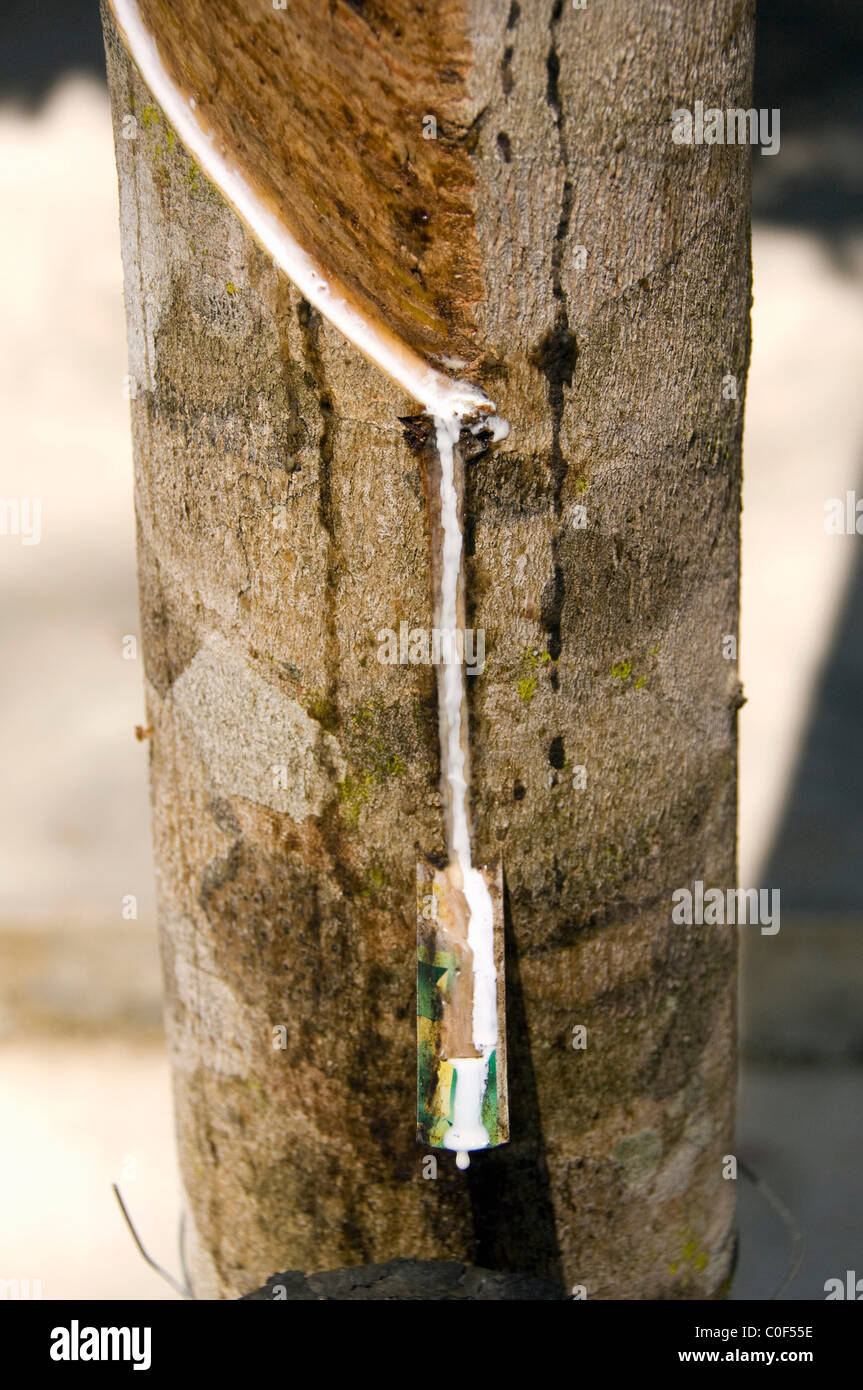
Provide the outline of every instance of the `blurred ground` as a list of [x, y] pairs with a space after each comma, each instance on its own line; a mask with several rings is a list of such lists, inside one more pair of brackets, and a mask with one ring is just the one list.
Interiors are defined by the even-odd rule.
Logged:
[[144, 1245], [158, 1262], [178, 1275], [178, 1192], [169, 1099], [170, 1081], [163, 1045], [119, 1033], [85, 1041], [64, 1034], [7, 1040], [0, 1053], [3, 1080], [0, 1089], [0, 1189], [2, 1193], [2, 1264], [4, 1277], [40, 1278], [43, 1298], [160, 1299], [176, 1297], [167, 1285], [145, 1265], [132, 1243], [110, 1188], [117, 1182]]
[[[138, 632], [125, 348], [113, 154], [92, 5], [66, 11], [76, 35], [64, 51], [84, 75], [55, 80], [65, 61], [60, 19], [13, 4], [0, 21], [0, 182], [0, 265], [4, 266], [0, 398], [4, 430], [1, 495], [43, 499], [43, 539], [30, 548], [7, 536], [0, 545], [0, 747], [5, 786], [0, 809], [0, 1277], [41, 1278], [45, 1297], [174, 1297], [137, 1256], [114, 1204], [109, 1183], [119, 1182], [150, 1253], [175, 1272], [179, 1203], [160, 1012], [146, 790], [147, 749], [131, 732], [144, 719], [139, 661], [122, 659], [123, 636]], [[762, 3], [761, 104], [782, 105], [781, 155], [756, 161], [754, 349], [746, 418], [741, 672], [749, 702], [741, 712], [741, 884], [782, 887], [782, 930], [777, 937], [748, 936], [744, 945], [743, 1007], [745, 1059], [737, 1152], [780, 1194], [807, 1234], [810, 1250], [790, 1297], [822, 1298], [824, 1280], [859, 1266], [863, 1220], [859, 1176], [863, 1147], [861, 759], [863, 540], [824, 533], [824, 501], [863, 486], [863, 247], [860, 119], [845, 96], [857, 69], [846, 60], [859, 36], [840, 0], [823, 0], [818, 22], [836, 50], [814, 42], [811, 17], [790, 4]], [[761, 1196], [740, 1181], [741, 1245], [734, 1297], [768, 1298], [785, 1273], [789, 1234]], [[137, 899], [137, 919], [123, 918], [127, 895]]]

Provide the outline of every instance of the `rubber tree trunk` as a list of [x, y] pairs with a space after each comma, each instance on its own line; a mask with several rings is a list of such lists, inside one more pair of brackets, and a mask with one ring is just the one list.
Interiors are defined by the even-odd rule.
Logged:
[[[589, 1298], [704, 1298], [720, 1293], [732, 1267], [735, 1197], [722, 1160], [733, 1151], [736, 929], [671, 925], [671, 892], [693, 884], [735, 885], [737, 673], [723, 639], [737, 631], [740, 452], [750, 296], [748, 147], [673, 144], [673, 108], [749, 106], [753, 28], [750, 0], [588, 1], [588, 5], [454, 0], [432, 6], [444, 139], [469, 174], [470, 334], [454, 322], [460, 357], [472, 333], [471, 372], [512, 425], [508, 441], [465, 461], [469, 623], [486, 634], [486, 672], [469, 681], [476, 862], [502, 852], [506, 881], [511, 1142], [460, 1171], [441, 1158], [435, 1178], [415, 1142], [415, 863], [443, 849], [434, 668], [378, 661], [380, 630], [431, 626], [428, 519], [418, 407], [308, 308], [181, 147], [105, 18], [117, 155], [130, 353], [140, 585], [156, 871], [177, 1129], [197, 1296], [238, 1297], [286, 1267], [314, 1271], [402, 1256], [464, 1260], [584, 1286]], [[371, 25], [409, 6], [334, 4], [319, 23]], [[425, 107], [405, 119], [404, 145], [421, 140]], [[335, 105], [333, 159], [351, 130]], [[338, 102], [337, 80], [319, 98]]]

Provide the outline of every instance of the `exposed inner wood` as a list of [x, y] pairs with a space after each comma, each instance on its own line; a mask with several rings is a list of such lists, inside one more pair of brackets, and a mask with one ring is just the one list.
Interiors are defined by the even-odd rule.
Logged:
[[[388, 326], [413, 349], [436, 359], [456, 359], [470, 367], [476, 356], [472, 307], [483, 292], [474, 219], [474, 181], [470, 159], [471, 133], [465, 86], [470, 59], [462, 5], [441, 0], [418, 6], [406, 0], [378, 0], [362, 5], [291, 0], [285, 11], [235, 0], [185, 0], [181, 16], [168, 0], [140, 0], [139, 10], [175, 85], [195, 101], [197, 114], [298, 241], [367, 316]], [[436, 138], [425, 138], [430, 128], [428, 116], [436, 121]]]

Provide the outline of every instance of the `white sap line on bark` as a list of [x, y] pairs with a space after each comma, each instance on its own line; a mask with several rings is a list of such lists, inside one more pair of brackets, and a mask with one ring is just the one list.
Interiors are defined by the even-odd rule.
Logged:
[[[206, 126], [193, 95], [176, 87], [163, 61], [156, 37], [147, 29], [135, 0], [108, 0], [118, 28], [151, 93], [183, 143], [228, 202], [303, 295], [346, 338], [421, 404], [434, 423], [441, 471], [441, 501], [440, 628], [456, 633], [463, 544], [459, 515], [460, 500], [455, 481], [455, 450], [462, 428], [490, 433], [494, 443], [508, 436], [509, 427], [480, 388], [442, 374], [382, 324], [366, 316], [298, 243], [280, 218], [230, 158], [230, 153]], [[455, 1111], [445, 1147], [457, 1150], [458, 1167], [468, 1167], [468, 1151], [489, 1145], [481, 1114], [490, 1058], [498, 1041], [497, 980], [494, 959], [494, 915], [490, 895], [480, 872], [472, 866], [468, 817], [469, 792], [463, 741], [468, 734], [463, 666], [458, 660], [444, 661], [439, 685], [441, 762], [445, 796], [449, 862], [458, 867], [469, 912], [468, 942], [473, 958], [473, 1043], [480, 1057], [449, 1059], [457, 1072]]]
[[[461, 884], [468, 907], [468, 944], [472, 954], [473, 970], [472, 1040], [480, 1058], [448, 1058], [457, 1073], [453, 1123], [445, 1138], [444, 1147], [457, 1150], [457, 1165], [464, 1170], [469, 1164], [468, 1151], [489, 1145], [481, 1114], [490, 1057], [498, 1041], [497, 982], [494, 955], [494, 915], [490, 895], [481, 873], [472, 866], [468, 814], [467, 760], [465, 751], [467, 715], [464, 667], [459, 660], [444, 660], [439, 675], [439, 710], [441, 765], [445, 809], [447, 847], [450, 863], [460, 870]], [[458, 594], [462, 571], [463, 538], [459, 518], [459, 498], [455, 480], [455, 452], [462, 421], [435, 418], [436, 442], [440, 465], [441, 540], [440, 591], [437, 597], [440, 630], [456, 632], [459, 618]], [[506, 423], [495, 418], [489, 425], [494, 438], [503, 438], [509, 432]]]
[[[447, 844], [450, 860], [460, 866], [464, 874], [470, 866], [470, 851], [466, 799], [466, 759], [461, 739], [464, 696], [464, 678], [461, 662], [445, 659], [439, 669], [439, 711], [442, 777], [445, 793]], [[456, 488], [454, 453], [460, 430], [460, 421], [435, 418], [436, 443], [440, 465], [441, 549], [439, 609], [438, 625], [442, 632], [456, 633], [458, 625], [458, 596], [462, 559], [462, 536], [458, 512], [459, 500]]]

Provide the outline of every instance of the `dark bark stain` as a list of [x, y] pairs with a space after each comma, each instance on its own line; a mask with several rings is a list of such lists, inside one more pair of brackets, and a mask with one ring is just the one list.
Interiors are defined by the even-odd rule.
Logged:
[[415, 416], [398, 417], [403, 428], [403, 435], [405, 442], [412, 453], [416, 455], [423, 455], [430, 445], [433, 429], [433, 425], [429, 417], [423, 413]]
[[222, 831], [236, 839], [240, 838], [242, 833], [240, 824], [235, 815], [230, 801], [224, 798], [214, 796], [211, 800], [208, 808], [216, 823]]
[[[554, 662], [559, 658], [562, 648], [561, 628], [564, 605], [566, 595], [563, 569], [557, 558], [559, 551], [559, 543], [557, 537], [552, 538], [552, 554], [555, 562], [552, 574], [543, 589], [540, 602], [540, 618], [547, 637], [547, 650]], [[552, 669], [550, 673], [550, 682], [554, 690], [558, 688], [557, 672]]]
[[196, 627], [196, 615], [193, 603], [182, 590], [173, 586], [169, 575], [164, 573], [158, 557], [151, 548], [138, 518], [136, 523], [139, 561], [139, 578], [143, 657], [146, 675], [163, 699], [172, 686], [193, 659], [200, 645]]
[[477, 1263], [496, 1269], [524, 1269], [526, 1273], [538, 1274], [562, 1285], [563, 1275], [539, 1105], [537, 1084], [509, 892], [504, 890], [504, 921], [506, 962], [506, 1025], [511, 1143], [474, 1154], [467, 1177], [473, 1216]]
[[319, 520], [328, 537], [324, 602], [327, 637], [326, 667], [327, 671], [327, 698], [333, 707], [337, 705], [339, 682], [339, 648], [337, 628], [339, 565], [340, 558], [336, 534], [336, 521], [331, 482], [334, 442], [334, 411], [320, 349], [321, 314], [302, 298], [297, 307], [297, 316], [303, 336], [304, 354], [312, 386], [316, 394], [321, 422], [318, 444], [319, 466]]
[[204, 913], [208, 915], [209, 900], [229, 883], [236, 879], [239, 870], [242, 842], [238, 838], [230, 848], [227, 856], [217, 858], [209, 862], [202, 871], [198, 903]]
[[513, 90], [514, 80], [511, 65], [514, 50], [513, 46], [509, 45], [504, 52], [501, 64], [501, 82], [503, 91], [506, 96]]
[[[560, 559], [562, 492], [567, 470], [560, 440], [565, 399], [564, 385], [571, 388], [578, 354], [575, 334], [571, 331], [561, 273], [562, 260], [569, 230], [573, 201], [573, 186], [567, 178], [564, 182], [560, 214], [552, 253], [552, 292], [557, 305], [554, 324], [535, 347], [530, 360], [547, 378], [552, 420], [551, 468], [555, 525], [551, 541], [553, 574], [543, 593], [542, 620], [547, 636], [547, 648], [553, 659], [557, 660], [562, 650], [561, 623], [566, 595], [563, 570]], [[547, 74], [546, 99], [554, 117], [563, 165], [568, 168], [565, 122], [559, 87], [560, 62], [557, 44], [557, 28], [562, 12], [562, 0], [556, 0], [550, 20], [550, 45], [546, 60]], [[558, 675], [555, 669], [550, 676], [551, 688], [558, 689]]]
[[[563, 385], [571, 387], [578, 355], [575, 334], [570, 330], [567, 311], [559, 285], [559, 257], [555, 278], [557, 282], [554, 293], [559, 302], [553, 327], [546, 333], [536, 346], [530, 360], [544, 375], [548, 383], [550, 404], [552, 412], [552, 435], [551, 466], [556, 514], [560, 516], [561, 492], [567, 469], [560, 442], [560, 433], [565, 402]], [[567, 184], [564, 191], [566, 203], [565, 215], [567, 226], [571, 199], [571, 187]], [[567, 232], [562, 219], [555, 248], [555, 256]]]

